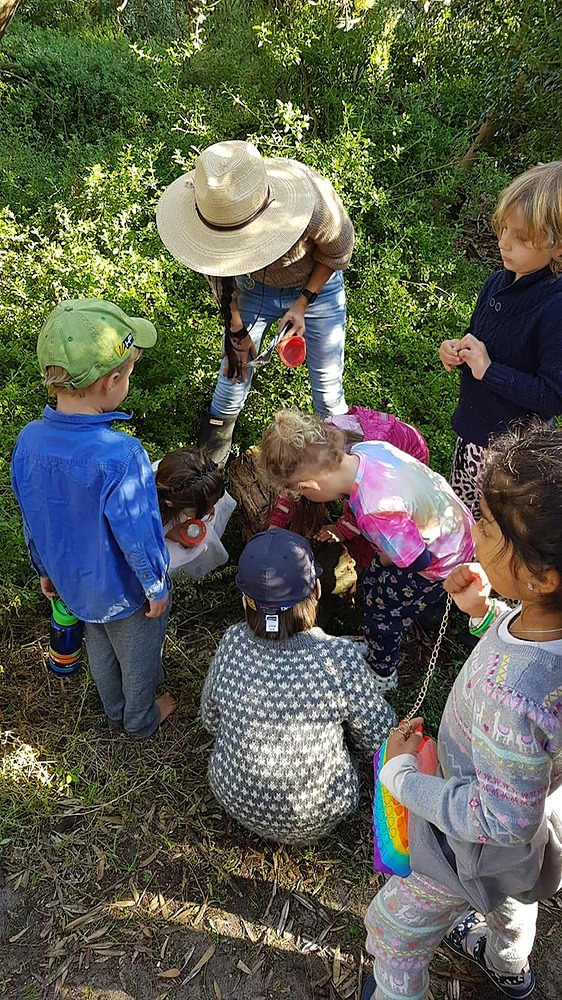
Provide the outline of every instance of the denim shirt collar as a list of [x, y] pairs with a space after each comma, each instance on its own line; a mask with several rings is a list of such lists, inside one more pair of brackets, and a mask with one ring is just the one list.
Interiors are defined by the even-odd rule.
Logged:
[[130, 420], [134, 414], [129, 414], [119, 411], [110, 411], [99, 414], [91, 414], [77, 413], [67, 414], [59, 411], [47, 404], [43, 413], [44, 418], [53, 422], [58, 422], [62, 424], [84, 425], [88, 425], [104, 423], [111, 423], [117, 420]]

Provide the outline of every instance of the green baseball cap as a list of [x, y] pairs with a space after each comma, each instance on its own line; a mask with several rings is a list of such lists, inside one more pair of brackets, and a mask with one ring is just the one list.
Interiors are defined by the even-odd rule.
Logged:
[[51, 312], [39, 334], [37, 345], [37, 356], [42, 372], [49, 366], [59, 366], [67, 370], [74, 388], [86, 388], [105, 375], [113, 371], [131, 355], [133, 347], [150, 348], [156, 343], [157, 333], [153, 324], [147, 320], [128, 316], [114, 303], [97, 299], [64, 300]]

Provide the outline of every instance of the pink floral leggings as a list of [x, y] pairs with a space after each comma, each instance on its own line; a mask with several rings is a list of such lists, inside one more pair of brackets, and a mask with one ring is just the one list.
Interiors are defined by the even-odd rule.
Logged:
[[[405, 879], [393, 875], [368, 906], [365, 921], [367, 933], [366, 949], [374, 958], [374, 974], [377, 985], [376, 1000], [427, 1000], [429, 985], [429, 964], [436, 948], [445, 934], [472, 909], [466, 900], [454, 895], [450, 890], [426, 877], [414, 873]], [[497, 972], [518, 973], [525, 965], [533, 945], [538, 908], [537, 904], [524, 904], [508, 898], [503, 904], [487, 915], [486, 959]]]

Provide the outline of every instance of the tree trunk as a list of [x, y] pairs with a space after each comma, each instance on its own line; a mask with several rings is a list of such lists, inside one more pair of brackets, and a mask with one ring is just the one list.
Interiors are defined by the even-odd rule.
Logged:
[[5, 33], [11, 20], [15, 13], [20, 2], [20, 0], [0, 0], [0, 41]]
[[476, 136], [467, 151], [459, 161], [459, 166], [466, 170], [470, 170], [476, 160], [479, 149], [488, 149], [498, 129], [498, 125], [494, 118], [488, 118], [480, 127]]

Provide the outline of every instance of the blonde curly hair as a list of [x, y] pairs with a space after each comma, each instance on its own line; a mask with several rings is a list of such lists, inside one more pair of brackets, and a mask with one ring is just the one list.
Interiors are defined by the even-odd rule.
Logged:
[[318, 472], [328, 472], [338, 468], [344, 456], [346, 448], [346, 440], [344, 432], [332, 425], [326, 424], [316, 416], [291, 409], [285, 409], [276, 412], [272, 425], [266, 431], [260, 444], [259, 467], [263, 478], [279, 493], [299, 493], [294, 489], [290, 489], [288, 485], [291, 479], [301, 471], [303, 478]]

